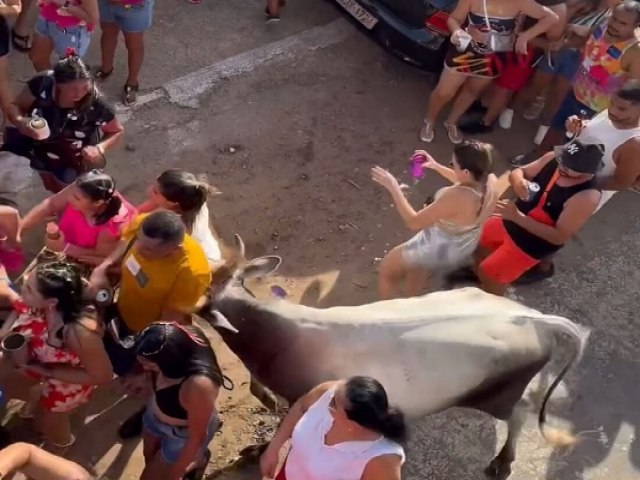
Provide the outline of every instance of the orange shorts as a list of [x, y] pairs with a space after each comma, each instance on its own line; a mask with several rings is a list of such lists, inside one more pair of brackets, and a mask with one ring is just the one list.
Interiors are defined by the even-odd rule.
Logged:
[[492, 216], [485, 223], [482, 230], [480, 240], [480, 247], [491, 252], [489, 256], [480, 263], [479, 267], [485, 276], [494, 281], [501, 284], [510, 284], [516, 280], [531, 268], [541, 262], [531, 257], [521, 250], [513, 241], [507, 232], [505, 228], [501, 217], [496, 216]]

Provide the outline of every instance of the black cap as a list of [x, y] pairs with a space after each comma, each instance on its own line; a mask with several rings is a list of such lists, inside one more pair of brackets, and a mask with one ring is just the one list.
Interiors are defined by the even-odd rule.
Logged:
[[579, 139], [575, 139], [566, 144], [555, 147], [554, 150], [557, 160], [560, 165], [577, 173], [590, 174], [594, 175], [603, 168], [604, 145], [585, 143]]

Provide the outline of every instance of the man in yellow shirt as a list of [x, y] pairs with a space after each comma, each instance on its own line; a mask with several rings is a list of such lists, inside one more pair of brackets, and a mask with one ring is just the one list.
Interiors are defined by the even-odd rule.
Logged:
[[[198, 301], [205, 292], [210, 283], [210, 268], [202, 248], [189, 236], [179, 214], [166, 210], [158, 210], [146, 215], [137, 216], [123, 231], [121, 245], [100, 265], [93, 271], [90, 282], [94, 290], [108, 284], [107, 270], [120, 262], [121, 277], [118, 298], [107, 320], [116, 317], [120, 340], [129, 335], [137, 333], [153, 322], [169, 322], [188, 323]], [[105, 347], [112, 363], [114, 371], [118, 376], [125, 376], [133, 369], [136, 359], [132, 349], [127, 349], [108, 332], [105, 335]], [[135, 415], [124, 424], [120, 435], [127, 437], [136, 436], [138, 421]]]

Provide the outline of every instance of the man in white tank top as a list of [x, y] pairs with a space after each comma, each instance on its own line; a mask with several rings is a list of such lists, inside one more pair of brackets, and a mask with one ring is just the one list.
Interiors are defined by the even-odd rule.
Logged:
[[[640, 80], [629, 80], [612, 96], [609, 108], [600, 113], [588, 121], [582, 120], [575, 116], [571, 117], [567, 120], [567, 131], [577, 135], [583, 142], [588, 143], [600, 144], [604, 146], [604, 167], [597, 177], [597, 185], [604, 192], [596, 212], [617, 192], [631, 188], [640, 182]], [[521, 277], [516, 284], [521, 285], [530, 284], [551, 277], [554, 273], [554, 267], [551, 259], [547, 259]]]

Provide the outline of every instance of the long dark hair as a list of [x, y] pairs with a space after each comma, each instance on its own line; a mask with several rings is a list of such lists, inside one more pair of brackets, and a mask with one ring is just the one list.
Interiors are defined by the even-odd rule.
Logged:
[[346, 404], [344, 408], [347, 417], [351, 420], [363, 427], [378, 433], [391, 440], [400, 443], [406, 442], [407, 434], [407, 428], [404, 418], [404, 414], [399, 410], [389, 405], [385, 388], [376, 380], [367, 376], [353, 376], [346, 381], [345, 388]]
[[61, 315], [64, 324], [74, 323], [78, 318], [83, 310], [83, 284], [80, 271], [76, 265], [70, 263], [59, 261], [37, 265], [35, 271], [36, 285], [39, 293], [46, 299], [57, 299], [56, 309]]
[[222, 386], [225, 380], [215, 354], [210, 343], [200, 328], [192, 326], [183, 326], [171, 323], [154, 323], [149, 326], [139, 333], [135, 342], [135, 350], [136, 354], [156, 364], [165, 377], [173, 379], [183, 378], [195, 375], [203, 375], [209, 377], [217, 386]]
[[78, 80], [91, 80], [92, 89], [85, 96], [76, 103], [76, 108], [81, 111], [91, 107], [96, 99], [101, 95], [97, 89], [89, 68], [73, 49], [67, 49], [66, 56], [58, 61], [53, 68], [53, 77], [56, 84], [60, 84], [69, 83]]
[[456, 160], [461, 169], [467, 169], [476, 181], [482, 181], [491, 173], [493, 165], [494, 149], [493, 145], [476, 140], [466, 140], [453, 146], [453, 151]]
[[113, 177], [99, 170], [95, 169], [84, 173], [77, 177], [75, 184], [80, 190], [85, 195], [94, 202], [105, 201], [105, 206], [99, 213], [94, 216], [94, 221], [96, 225], [103, 225], [119, 213], [122, 204], [122, 200], [116, 193], [116, 185]]
[[196, 216], [206, 201], [209, 195], [216, 194], [220, 192], [205, 181], [204, 177], [200, 178], [185, 170], [181, 169], [170, 169], [161, 173], [157, 180], [161, 195], [169, 201], [178, 205], [180, 209], [180, 213], [187, 228], [188, 232], [192, 231], [193, 226]]

